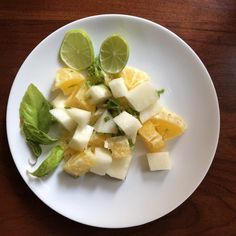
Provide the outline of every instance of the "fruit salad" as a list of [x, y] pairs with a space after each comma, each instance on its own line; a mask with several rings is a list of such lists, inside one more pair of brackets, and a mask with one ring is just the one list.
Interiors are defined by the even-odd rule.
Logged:
[[[129, 54], [129, 48], [125, 39], [119, 35], [111, 35], [102, 42], [98, 56], [94, 58], [94, 51], [92, 41], [86, 32], [81, 30], [70, 30], [65, 35], [59, 52], [63, 65], [56, 73], [52, 93], [57, 95], [49, 102], [33, 84], [29, 86], [21, 102], [20, 113], [21, 129], [28, 145], [36, 159], [42, 154], [41, 146], [56, 143], [46, 158], [36, 170], [29, 172], [31, 176], [41, 177], [51, 173], [61, 162], [63, 170], [72, 176], [78, 177], [90, 173], [103, 176], [105, 175], [122, 180], [126, 178], [132, 160], [137, 138], [142, 140], [147, 151], [146, 158], [149, 165], [150, 171], [165, 170], [171, 169], [171, 159], [166, 146], [166, 142], [183, 134], [187, 127], [186, 123], [180, 116], [164, 107], [161, 102], [161, 95], [165, 90], [155, 88], [149, 75], [145, 72], [127, 65]], [[63, 131], [61, 136], [56, 138], [49, 135], [49, 131], [56, 123], [60, 124], [56, 126]]]

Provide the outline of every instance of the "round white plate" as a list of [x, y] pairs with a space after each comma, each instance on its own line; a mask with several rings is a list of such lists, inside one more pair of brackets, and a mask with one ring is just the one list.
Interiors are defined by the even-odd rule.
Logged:
[[[9, 144], [14, 161], [23, 179], [34, 193], [46, 204], [59, 213], [75, 221], [94, 226], [112, 228], [135, 226], [149, 222], [159, 218], [173, 210], [186, 200], [194, 191], [203, 179], [207, 172], [212, 162], [218, 142], [220, 122], [218, 101], [214, 87], [210, 77], [202, 62], [190, 47], [176, 35], [162, 26], [141, 18], [124, 15], [99, 15], [75, 21], [57, 30], [41, 42], [30, 54], [21, 67], [12, 86], [7, 109], [7, 131]], [[57, 69], [62, 66], [58, 60], [58, 54], [61, 43], [66, 31], [74, 28], [86, 30], [91, 38], [97, 54], [102, 41], [110, 34], [119, 33], [129, 42], [130, 52], [129, 64], [147, 72], [152, 77], [152, 82], [159, 89], [164, 88], [166, 92], [161, 97], [161, 101], [170, 109], [183, 116], [188, 124], [188, 129], [184, 135], [168, 144], [173, 166], [172, 171], [149, 172], [143, 144], [138, 143], [126, 181], [121, 182], [108, 177], [102, 177], [89, 174], [82, 178], [72, 178], [63, 172], [61, 166], [50, 176], [41, 180], [33, 179], [27, 175], [26, 170], [30, 168], [28, 158], [31, 154], [20, 132], [18, 115], [20, 102], [29, 84], [34, 83], [42, 92], [45, 96], [49, 96], [51, 86]]]

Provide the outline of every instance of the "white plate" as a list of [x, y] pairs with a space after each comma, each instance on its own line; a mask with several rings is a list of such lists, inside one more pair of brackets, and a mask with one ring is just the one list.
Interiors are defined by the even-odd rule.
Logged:
[[[215, 90], [209, 74], [199, 58], [187, 44], [172, 32], [161, 26], [145, 19], [123, 15], [102, 15], [85, 18], [71, 23], [57, 30], [41, 42], [30, 54], [21, 67], [12, 86], [7, 109], [7, 131], [9, 144], [14, 161], [22, 177], [33, 192], [46, 204], [59, 213], [75, 221], [94, 226], [113, 228], [134, 226], [146, 223], [159, 218], [173, 210], [186, 200], [194, 191], [203, 179], [211, 164], [216, 150], [219, 134], [220, 121], [218, 101]], [[101, 177], [93, 175], [89, 175], [82, 178], [74, 179], [63, 173], [60, 166], [49, 178], [41, 180], [32, 180], [25, 171], [29, 168], [28, 159], [30, 152], [20, 132], [18, 111], [21, 99], [30, 83], [33, 83], [48, 97], [56, 71], [61, 65], [58, 60], [58, 53], [61, 43], [66, 31], [74, 28], [86, 30], [91, 37], [96, 53], [102, 41], [110, 34], [118, 33], [124, 36], [130, 45], [130, 58], [128, 64], [140, 68], [149, 74], [157, 88], [165, 88], [166, 92], [161, 97], [162, 102], [170, 109], [183, 116], [188, 124], [189, 128], [185, 134], [168, 145], [174, 167], [171, 171], [149, 172], [145, 156], [145, 151], [141, 143], [137, 147], [127, 178], [124, 182], [114, 180], [108, 177]]]

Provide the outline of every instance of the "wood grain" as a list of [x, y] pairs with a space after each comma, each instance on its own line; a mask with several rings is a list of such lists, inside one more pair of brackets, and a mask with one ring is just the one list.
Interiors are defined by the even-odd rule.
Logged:
[[[82, 0], [70, 1], [61, 0], [41, 1], [16, 1], [0, 0], [0, 50], [1, 54], [0, 61], [1, 74], [0, 83], [0, 126], [1, 130], [0, 141], [1, 154], [0, 161], [0, 235], [71, 235], [75, 234], [86, 235], [159, 235], [163, 236], [172, 235], [216, 235], [231, 236], [236, 235], [236, 119], [236, 0], [172, 1], [139, 0], [135, 1]], [[43, 204], [28, 188], [17, 171], [11, 156], [8, 146], [5, 128], [5, 116], [8, 96], [15, 76], [25, 58], [38, 43], [49, 34], [58, 28], [74, 20], [93, 15], [106, 13], [118, 13], [134, 15], [146, 18], [165, 26], [180, 36], [194, 49], [208, 69], [214, 83], [219, 99], [221, 114], [221, 133], [217, 152], [213, 163], [206, 177], [200, 186], [188, 200], [175, 210], [159, 220], [137, 227], [115, 230], [94, 228], [70, 221], [56, 213]]]

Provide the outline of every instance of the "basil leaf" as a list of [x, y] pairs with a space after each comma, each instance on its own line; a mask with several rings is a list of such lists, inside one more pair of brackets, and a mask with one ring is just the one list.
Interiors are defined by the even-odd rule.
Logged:
[[26, 139], [27, 143], [35, 157], [37, 158], [41, 155], [42, 151], [42, 150], [39, 144], [32, 141], [28, 139], [27, 140]]
[[34, 172], [30, 173], [32, 175], [38, 177], [42, 177], [49, 174], [50, 173], [56, 169], [56, 168], [59, 164], [63, 158], [64, 154], [64, 151], [62, 147], [58, 145], [59, 146], [55, 146], [51, 151], [49, 155]]
[[41, 130], [46, 133], [49, 131], [50, 126], [52, 122], [52, 117], [49, 111], [51, 108], [51, 104], [48, 102], [37, 88], [37, 87], [32, 84], [31, 83], [28, 87], [26, 92], [21, 102], [20, 107], [20, 114], [21, 122], [24, 123], [28, 123]]
[[26, 139], [38, 144], [45, 144], [43, 145], [51, 144], [57, 141], [57, 139], [51, 137], [42, 131], [36, 128], [32, 125], [28, 123], [24, 123], [22, 127], [22, 129], [25, 135]]

